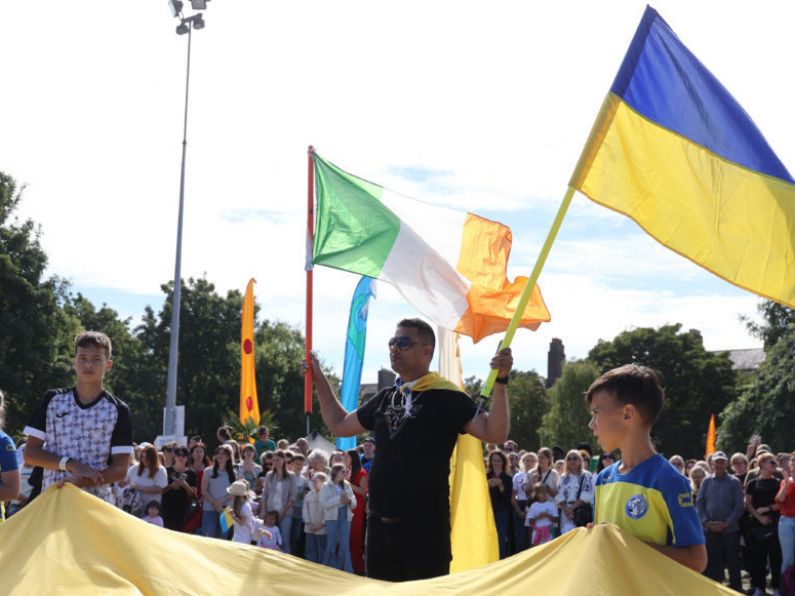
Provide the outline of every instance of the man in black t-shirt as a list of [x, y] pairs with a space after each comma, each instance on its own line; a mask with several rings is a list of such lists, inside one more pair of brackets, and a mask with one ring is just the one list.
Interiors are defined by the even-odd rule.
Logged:
[[508, 437], [509, 419], [506, 385], [512, 362], [510, 350], [505, 349], [492, 359], [491, 366], [499, 371], [493, 394], [493, 403], [489, 412], [480, 412], [471, 398], [448, 381], [429, 371], [435, 345], [433, 329], [421, 319], [404, 319], [398, 323], [395, 336], [389, 340], [391, 367], [399, 376], [395, 386], [380, 391], [354, 412], [348, 413], [340, 405], [314, 356], [311, 365], [324, 421], [335, 436], [350, 436], [372, 431], [378, 456], [373, 460], [369, 478], [369, 508], [366, 544], [366, 569], [368, 577], [390, 581], [416, 580], [448, 574], [451, 559], [449, 493], [449, 471], [450, 458], [459, 433], [466, 432], [486, 442], [501, 443]]

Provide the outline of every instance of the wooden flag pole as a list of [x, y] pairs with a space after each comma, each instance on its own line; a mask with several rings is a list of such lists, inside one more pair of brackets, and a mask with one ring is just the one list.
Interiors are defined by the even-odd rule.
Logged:
[[[521, 296], [519, 303], [514, 313], [505, 335], [500, 344], [498, 351], [509, 347], [521, 320], [522, 315], [529, 301], [533, 287], [535, 287], [541, 271], [544, 265], [574, 194], [574, 188], [569, 186], [546, 238], [545, 242], [537, 259], [534, 267]], [[498, 373], [497, 369], [491, 369], [481, 392], [482, 397], [490, 397], [495, 379]]]
[[[308, 181], [307, 204], [306, 271], [306, 315], [305, 354], [307, 363], [311, 363], [313, 308], [313, 280], [312, 257], [314, 229], [314, 148], [310, 145], [308, 149]], [[310, 416], [313, 406], [312, 393], [313, 383], [311, 366], [307, 366], [304, 382], [304, 410], [306, 415], [307, 435], [310, 431]]]

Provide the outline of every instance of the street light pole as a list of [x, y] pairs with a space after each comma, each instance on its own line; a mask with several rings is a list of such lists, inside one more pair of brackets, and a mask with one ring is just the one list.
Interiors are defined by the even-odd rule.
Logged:
[[[167, 383], [166, 404], [163, 428], [163, 435], [176, 435], [176, 398], [180, 324], [181, 302], [181, 265], [184, 201], [187, 140], [187, 128], [190, 70], [192, 31], [195, 25], [199, 29], [205, 26], [200, 12], [190, 17], [184, 18], [180, 17], [181, 22], [177, 29], [179, 35], [187, 33], [188, 38], [182, 148], [181, 171], [180, 179], [175, 268], [172, 296], [172, 312], [170, 330], [170, 339]], [[180, 11], [182, 6], [179, 2]]]

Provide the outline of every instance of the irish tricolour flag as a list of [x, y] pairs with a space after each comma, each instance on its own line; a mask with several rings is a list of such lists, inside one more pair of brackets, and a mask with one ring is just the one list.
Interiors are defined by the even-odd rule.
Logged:
[[[474, 214], [432, 205], [404, 197], [346, 172], [315, 154], [314, 163], [317, 205], [313, 251], [313, 263], [376, 278], [392, 284], [421, 314], [441, 326], [471, 337], [476, 342], [489, 335], [506, 329], [517, 306], [527, 278], [519, 277], [512, 282], [507, 279], [506, 272], [512, 241], [511, 228]], [[521, 326], [532, 329], [551, 319], [539, 289], [535, 287], [521, 320]]]

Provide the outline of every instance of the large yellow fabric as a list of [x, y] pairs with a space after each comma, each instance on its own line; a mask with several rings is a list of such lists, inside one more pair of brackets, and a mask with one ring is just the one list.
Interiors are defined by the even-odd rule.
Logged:
[[733, 284], [795, 308], [795, 186], [783, 180], [758, 173], [731, 162], [638, 114], [613, 94], [608, 94], [570, 184], [596, 202], [629, 216], [658, 241]]
[[241, 423], [245, 424], [249, 420], [256, 424], [260, 423], [260, 414], [255, 374], [254, 325], [254, 303], [253, 286], [256, 281], [252, 278], [248, 283], [243, 304], [241, 320], [241, 361], [240, 394], [239, 416]]
[[599, 526], [591, 530], [577, 529], [552, 542], [482, 568], [429, 580], [393, 584], [364, 578], [256, 547], [177, 533], [145, 523], [68, 484], [62, 490], [52, 487], [27, 507], [0, 526], [0, 594], [8, 595], [67, 594], [71, 595], [188, 594], [258, 594], [293, 596], [324, 594], [363, 596], [372, 594], [418, 596], [473, 594], [480, 596], [505, 596], [541, 593], [546, 596], [625, 595], [726, 595], [735, 593], [682, 566], [613, 526]]

